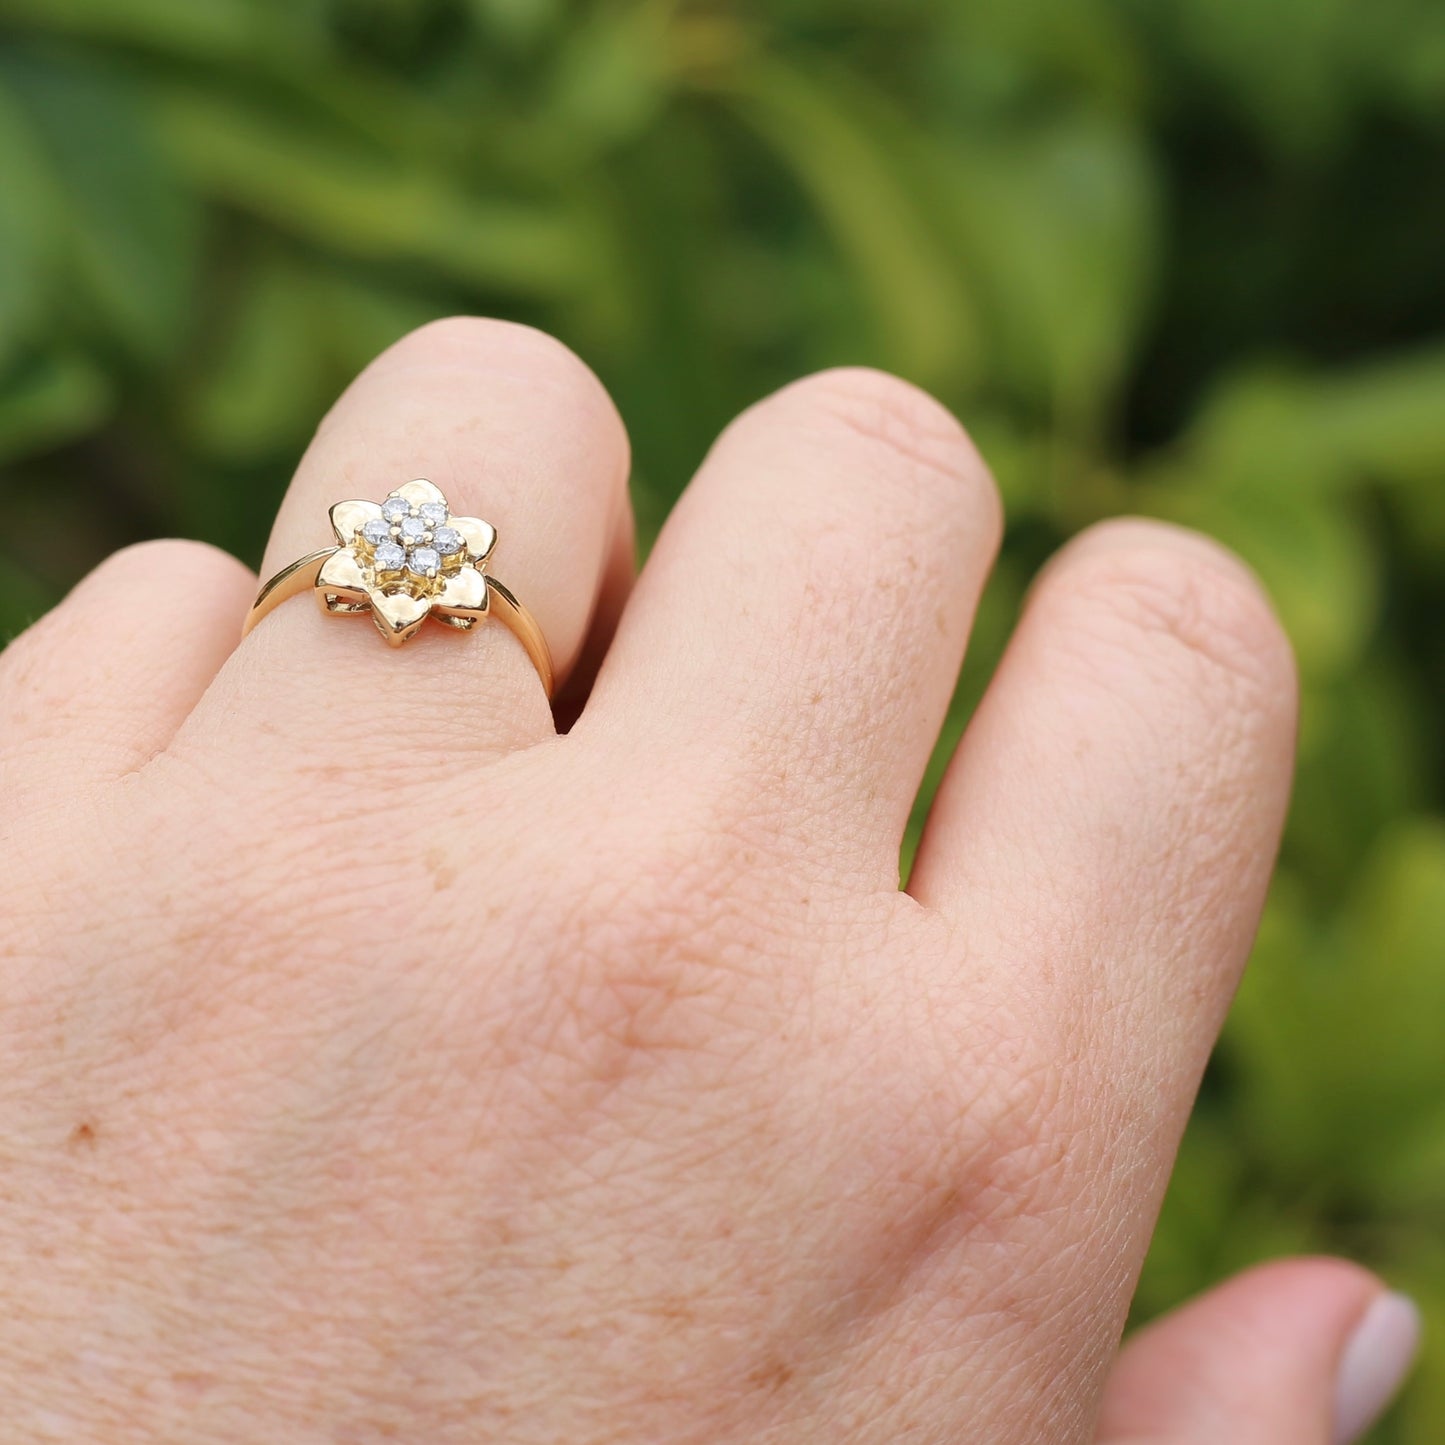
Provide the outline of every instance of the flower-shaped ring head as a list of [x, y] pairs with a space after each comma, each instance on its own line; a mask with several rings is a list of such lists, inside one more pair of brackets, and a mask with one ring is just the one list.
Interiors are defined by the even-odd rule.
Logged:
[[432, 482], [419, 478], [394, 489], [382, 503], [352, 499], [334, 504], [329, 515], [340, 547], [322, 565], [316, 581], [316, 595], [322, 610], [333, 613], [370, 613], [383, 638], [397, 646], [415, 634], [429, 615], [452, 627], [467, 631], [488, 613], [488, 584], [482, 569], [496, 542], [496, 529], [480, 519], [452, 515], [444, 494]]

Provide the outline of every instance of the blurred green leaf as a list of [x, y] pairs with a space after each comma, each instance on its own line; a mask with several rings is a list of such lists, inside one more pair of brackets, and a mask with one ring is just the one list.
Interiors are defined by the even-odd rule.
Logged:
[[565, 12], [565, 0], [469, 0], [470, 7], [487, 34], [498, 36], [518, 46], [532, 46], [558, 26]]
[[1152, 293], [1157, 199], [1149, 165], [1130, 136], [1115, 125], [1075, 119], [1071, 123], [1008, 132], [987, 144], [961, 137], [939, 160], [939, 200], [957, 229], [963, 257], [990, 322], [990, 363], [1047, 406], [1059, 426], [1092, 439], [1106, 426]]
[[43, 615], [57, 600], [52, 590], [33, 578], [22, 568], [17, 560], [0, 551], [0, 568], [4, 571], [7, 581], [6, 587], [0, 591], [0, 648]]
[[601, 9], [568, 28], [558, 52], [546, 110], [549, 126], [571, 139], [585, 157], [636, 135], [656, 119], [669, 96], [671, 64], [668, 49], [670, 4], [653, 3]]
[[1441, 1421], [1445, 1419], [1445, 1248], [1437, 1229], [1425, 1229], [1395, 1240], [1388, 1277], [1415, 1299], [1423, 1315], [1421, 1355], [1411, 1379], [1407, 1381], [1401, 1408], [1400, 1445], [1439, 1445]]
[[208, 57], [246, 51], [258, 30], [259, 8], [247, 0], [23, 0], [21, 0], [0, 0], [0, 19], [32, 29], [81, 36], [101, 41], [139, 42], [179, 54]]
[[971, 4], [937, 7], [938, 32], [929, 57], [942, 77], [955, 108], [975, 114], [1029, 108], [1025, 101], [1075, 88], [1111, 110], [1132, 114], [1145, 92], [1146, 59], [1138, 35], [1115, 0], [1077, 0], [1062, 6], [1051, 0], [972, 0]]
[[1374, 363], [1324, 382], [1308, 420], [1317, 427], [1323, 446], [1343, 456], [1356, 474], [1437, 490], [1445, 465], [1445, 348], [1429, 348]]
[[0, 173], [5, 193], [0, 203], [0, 372], [45, 313], [59, 197], [53, 192], [38, 143], [28, 120], [4, 88], [0, 86]]
[[797, 175], [853, 269], [860, 292], [867, 298], [882, 357], [894, 368], [924, 379], [951, 379], [972, 370], [978, 358], [978, 340], [962, 273], [899, 176], [897, 152], [880, 144], [859, 118], [878, 109], [855, 79], [840, 75], [829, 76], [771, 58], [758, 58], [733, 80], [730, 99], [740, 115]]
[[1308, 1181], [1344, 1200], [1408, 1203], [1398, 1186], [1408, 1179], [1410, 1196], [1428, 1199], [1431, 1212], [1445, 1209], [1445, 1176], [1420, 1172], [1445, 1156], [1419, 1153], [1420, 1143], [1445, 1126], [1440, 1074], [1440, 1025], [1445, 1016], [1445, 826], [1433, 820], [1399, 824], [1381, 839], [1346, 910], [1332, 927], [1311, 926], [1296, 898], [1287, 904], [1277, 896], [1230, 1025], [1231, 1057], [1241, 1073], [1252, 1127], [1261, 1133], [1261, 1148], [1300, 1183]]
[[168, 90], [161, 106], [165, 135], [200, 191], [254, 214], [283, 230], [359, 258], [429, 264], [447, 275], [477, 286], [551, 295], [576, 289], [589, 274], [585, 218], [554, 207], [493, 196], [471, 195], [420, 167], [405, 167], [361, 143], [283, 123], [279, 118], [206, 92], [176, 86]]
[[111, 409], [112, 390], [104, 373], [88, 359], [77, 354], [42, 354], [16, 366], [0, 382], [0, 462], [63, 443], [97, 426]]
[[1387, 0], [1371, 7], [1352, 4], [1347, 0], [1278, 0], [1271, 5], [1219, 4], [1212, 0], [1179, 0], [1159, 9], [1165, 34], [1189, 58], [1194, 69], [1227, 95], [1235, 111], [1278, 146], [1309, 155], [1339, 144], [1342, 131], [1362, 104], [1418, 103], [1429, 95], [1439, 115], [1440, 91], [1421, 90], [1420, 80], [1433, 75], [1438, 81], [1440, 48], [1445, 40], [1445, 17], [1433, 0]]
[[1422, 735], [1419, 700], [1410, 694], [1396, 658], [1375, 654], [1341, 680], [1333, 678], [1305, 688], [1301, 711], [1300, 765], [1286, 842], [1292, 863], [1314, 882], [1328, 890], [1352, 878], [1375, 841], [1393, 820], [1409, 812], [1425, 791], [1433, 739]]
[[232, 300], [231, 316], [214, 343], [214, 355], [190, 391], [187, 408], [191, 431], [200, 447], [233, 460], [250, 460], [284, 447], [289, 439], [312, 422], [321, 403], [323, 364], [317, 347], [320, 337], [315, 304], [305, 273], [275, 257], [257, 263]]
[[1262, 487], [1299, 493], [1339, 493], [1367, 479], [1438, 491], [1435, 486], [1445, 469], [1445, 350], [1430, 348], [1323, 377], [1276, 369], [1246, 371], [1229, 379], [1203, 408], [1181, 443], [1193, 466], [1222, 493]]
[[59, 62], [33, 52], [12, 57], [0, 72], [29, 113], [67, 207], [62, 243], [70, 254], [79, 295], [68, 300], [81, 308], [77, 323], [87, 328], [97, 320], [109, 325], [115, 338], [150, 361], [163, 356], [189, 324], [198, 256], [199, 212], [194, 198], [166, 163], [129, 84], [102, 67]]

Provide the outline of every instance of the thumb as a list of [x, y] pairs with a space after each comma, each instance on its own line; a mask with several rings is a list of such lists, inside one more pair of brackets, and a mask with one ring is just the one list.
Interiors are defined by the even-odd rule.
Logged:
[[1109, 1381], [1101, 1414], [1099, 1445], [1343, 1445], [1360, 1438], [1393, 1398], [1414, 1358], [1420, 1331], [1418, 1311], [1406, 1297], [1391, 1293], [1370, 1273], [1337, 1259], [1299, 1259], [1270, 1264], [1249, 1271], [1145, 1328], [1125, 1345]]

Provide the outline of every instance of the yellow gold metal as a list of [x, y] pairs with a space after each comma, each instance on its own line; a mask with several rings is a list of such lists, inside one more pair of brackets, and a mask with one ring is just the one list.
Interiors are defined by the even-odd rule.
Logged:
[[554, 673], [549, 648], [538, 624], [507, 587], [495, 578], [486, 577], [490, 597], [496, 604], [495, 611], [521, 643], [542, 679], [546, 695], [550, 700], [554, 689]]
[[243, 636], [247, 635], [261, 619], [281, 603], [292, 597], [315, 588], [317, 577], [323, 564], [337, 549], [333, 547], [313, 552], [294, 562], [270, 579], [261, 589], [243, 625]]
[[452, 515], [444, 494], [429, 481], [418, 478], [397, 488], [381, 504], [362, 500], [337, 502], [329, 514], [338, 545], [309, 553], [272, 577], [261, 589], [243, 625], [243, 637], [282, 602], [310, 590], [324, 614], [369, 615], [389, 645], [399, 646], [414, 636], [428, 617], [457, 630], [468, 631], [493, 612], [516, 635], [536, 670], [550, 699], [554, 688], [554, 671], [549, 648], [539, 626], [508, 588], [484, 571], [497, 539], [496, 529], [480, 519]]

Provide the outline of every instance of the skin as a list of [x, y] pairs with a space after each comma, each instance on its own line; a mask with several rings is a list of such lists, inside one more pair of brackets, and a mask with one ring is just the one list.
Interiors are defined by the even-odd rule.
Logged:
[[122, 551], [0, 657], [0, 947], [5, 1063], [0, 1075], [0, 1440], [370, 1443], [375, 1442], [919, 1442], [1328, 1445], [1334, 1369], [1380, 1282], [1340, 1261], [1295, 1261], [1258, 1270], [1116, 1350], [1182, 1127], [1255, 929], [1286, 805], [1296, 711], [1291, 652], [1256, 582], [1205, 539], [1146, 522], [1109, 523], [1072, 542], [1045, 571], [937, 799], [907, 892], [896, 867], [904, 824], [948, 702], [1001, 528], [996, 490], [957, 421], [904, 382], [866, 371], [828, 372], [761, 402], [727, 430], [675, 511], [634, 589], [625, 430], [597, 380], [556, 341], [503, 323], [454, 319], [418, 331], [378, 359], [334, 407], [301, 464], [267, 548], [265, 574], [329, 540], [326, 506], [425, 475], [501, 533], [492, 568], [534, 610], [554, 648], [576, 725], [561, 736], [523, 651], [501, 626], [463, 637], [432, 626], [398, 655], [363, 620], [323, 618], [302, 598], [237, 642], [256, 578], [218, 551], [173, 540]]

